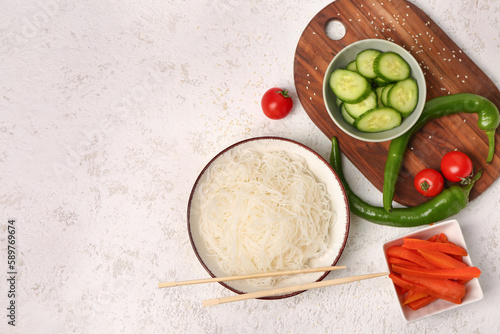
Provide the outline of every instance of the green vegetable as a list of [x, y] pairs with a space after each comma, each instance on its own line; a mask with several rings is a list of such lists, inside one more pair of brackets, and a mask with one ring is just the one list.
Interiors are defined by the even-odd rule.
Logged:
[[344, 102], [354, 104], [363, 101], [371, 92], [371, 86], [367, 79], [358, 73], [344, 69], [337, 69], [332, 72], [329, 80], [329, 84], [335, 96]]
[[377, 107], [377, 97], [375, 91], [371, 91], [369, 95], [363, 100], [360, 102], [354, 104], [348, 103], [344, 103], [345, 107], [345, 109], [350, 116], [355, 119], [358, 118], [367, 111]]
[[387, 101], [390, 107], [395, 109], [400, 112], [403, 117], [407, 117], [413, 112], [417, 105], [418, 101], [418, 85], [414, 78], [409, 78], [395, 83], [388, 93], [387, 97]]
[[435, 98], [427, 102], [421, 115], [417, 122], [409, 131], [397, 138], [392, 140], [390, 144], [384, 173], [383, 196], [383, 206], [386, 211], [390, 212], [392, 208], [392, 203], [395, 191], [396, 183], [399, 173], [406, 148], [411, 137], [428, 122], [434, 119], [444, 116], [462, 112], [478, 114], [478, 127], [484, 131], [488, 137], [489, 143], [489, 152], [486, 162], [491, 163], [495, 152], [495, 132], [500, 122], [500, 115], [498, 109], [492, 102], [485, 98], [474, 94], [454, 94]]
[[379, 54], [373, 63], [374, 72], [376, 76], [381, 78], [388, 82], [391, 82], [404, 80], [410, 77], [411, 70], [410, 66], [399, 54], [392, 52], [386, 52]]
[[480, 170], [476, 176], [472, 179], [471, 183], [465, 186], [454, 185], [444, 190], [429, 201], [414, 207], [402, 208], [394, 208], [391, 212], [387, 212], [383, 207], [376, 207], [365, 202], [351, 190], [344, 176], [341, 163], [341, 154], [337, 138], [333, 136], [332, 141], [332, 148], [330, 160], [330, 164], [335, 170], [344, 186], [349, 202], [350, 210], [358, 216], [364, 219], [377, 224], [398, 227], [411, 227], [434, 223], [445, 219], [465, 208], [468, 203], [468, 197], [471, 189], [476, 181], [480, 178], [482, 171]]
[[379, 50], [367, 49], [358, 53], [356, 57], [356, 67], [358, 72], [365, 77], [371, 79], [375, 79], [377, 76], [374, 71], [373, 63], [376, 57], [382, 53]]
[[361, 131], [366, 132], [377, 132], [389, 130], [395, 128], [401, 124], [402, 117], [400, 113], [394, 109], [386, 107], [381, 107], [379, 108], [374, 108], [365, 112], [356, 119], [353, 125]]

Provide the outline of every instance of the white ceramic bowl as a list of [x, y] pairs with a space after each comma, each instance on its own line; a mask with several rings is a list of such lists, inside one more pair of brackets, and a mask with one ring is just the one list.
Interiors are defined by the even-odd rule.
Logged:
[[[396, 289], [395, 285], [391, 283], [393, 292], [396, 298], [400, 310], [403, 317], [407, 322], [411, 322], [425, 318], [445, 311], [454, 309], [483, 299], [483, 293], [478, 279], [474, 278], [466, 284], [466, 293], [461, 304], [457, 304], [447, 301], [439, 299], [415, 311], [411, 309], [407, 306], [403, 306], [404, 296], [399, 294]], [[452, 220], [439, 223], [402, 236], [384, 243], [383, 250], [386, 261], [387, 270], [390, 271], [390, 265], [387, 258], [386, 252], [389, 247], [402, 245], [404, 238], [408, 237], [422, 239], [427, 239], [437, 234], [444, 233], [448, 238], [452, 242], [468, 251], [460, 226], [457, 220]], [[470, 266], [473, 266], [469, 255], [463, 257], [463, 262]]]
[[[390, 41], [381, 39], [365, 39], [351, 44], [346, 47], [336, 54], [330, 63], [326, 71], [323, 82], [323, 97], [326, 108], [330, 116], [336, 125], [343, 131], [353, 137], [360, 140], [370, 142], [381, 142], [391, 140], [401, 135], [407, 131], [413, 126], [420, 116], [423, 110], [426, 99], [426, 84], [424, 75], [421, 68], [418, 63], [412, 55], [402, 47]], [[374, 49], [383, 52], [395, 52], [402, 56], [408, 63], [411, 69], [411, 75], [416, 81], [418, 86], [419, 94], [417, 106], [410, 116], [403, 118], [401, 125], [393, 129], [381, 132], [373, 133], [362, 132], [351, 125], [344, 120], [336, 103], [336, 98], [329, 85], [329, 79], [333, 70], [341, 68], [345, 68], [349, 62], [353, 61], [358, 53], [367, 49]]]
[[[326, 253], [310, 262], [310, 267], [321, 267], [335, 265], [343, 252], [348, 237], [350, 222], [350, 215], [347, 197], [344, 187], [332, 167], [318, 154], [306, 146], [291, 140], [275, 137], [260, 137], [241, 141], [227, 148], [215, 156], [202, 171], [195, 183], [191, 193], [188, 205], [188, 233], [195, 253], [200, 262], [212, 277], [225, 277], [230, 275], [222, 271], [213, 257], [209, 256], [207, 247], [199, 230], [199, 214], [194, 204], [196, 202], [195, 198], [201, 186], [206, 185], [206, 173], [210, 166], [237, 147], [258, 150], [262, 152], [282, 150], [299, 155], [305, 159], [310, 170], [319, 182], [324, 183], [332, 200], [331, 206], [337, 217], [335, 223], [330, 229], [330, 242]], [[278, 281], [272, 288], [276, 288], [319, 281], [326, 277], [327, 272], [293, 275], [286, 279]], [[239, 294], [259, 291], [269, 289], [269, 287], [258, 287], [245, 280], [237, 280], [220, 283], [225, 287]], [[284, 295], [261, 298], [263, 299], [276, 299], [293, 296], [301, 292]]]

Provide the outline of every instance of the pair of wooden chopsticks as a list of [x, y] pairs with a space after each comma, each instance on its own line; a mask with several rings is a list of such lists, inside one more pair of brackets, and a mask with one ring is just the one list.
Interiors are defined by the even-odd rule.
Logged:
[[[251, 299], [255, 298], [259, 298], [290, 293], [317, 288], [342, 284], [388, 275], [387, 271], [380, 273], [361, 275], [335, 279], [303, 284], [292, 286], [261, 291], [236, 295], [228, 297], [211, 299], [202, 301], [203, 306], [213, 306], [221, 304]], [[337, 270], [346, 268], [346, 266], [331, 266], [327, 267], [311, 268], [300, 270], [282, 271], [276, 272], [245, 275], [193, 280], [176, 282], [165, 282], [157, 284], [159, 288], [172, 287], [176, 286], [197, 284], [217, 282], [267, 277], [317, 272]]]

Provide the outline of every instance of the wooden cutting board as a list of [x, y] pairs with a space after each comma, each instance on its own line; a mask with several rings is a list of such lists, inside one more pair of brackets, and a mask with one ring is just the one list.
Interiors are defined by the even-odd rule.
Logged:
[[[342, 152], [364, 175], [376, 188], [382, 191], [385, 163], [390, 142], [374, 143], [363, 142], [348, 136], [332, 122], [323, 101], [322, 90], [323, 77], [330, 62], [336, 54], [346, 46], [361, 39], [373, 38], [388, 39], [402, 46], [414, 56], [419, 63], [426, 77], [427, 91], [427, 100], [440, 96], [459, 93], [474, 93], [487, 98], [500, 108], [500, 91], [485, 74], [445, 33], [430, 17], [410, 2], [402, 0], [337, 0], [324, 8], [309, 23], [301, 36], [297, 46], [294, 61], [294, 77], [297, 94], [301, 103], [308, 115], [328, 138], [338, 137]], [[485, 164], [488, 150], [487, 136], [477, 126], [477, 114], [459, 114], [447, 116], [430, 122], [414, 135], [405, 156], [396, 187], [395, 201], [405, 206], [415, 206], [428, 200], [413, 188], [413, 179], [417, 172], [426, 167], [438, 169], [442, 155], [452, 150], [459, 150], [468, 154], [473, 161], [475, 170], [482, 168], [484, 172], [482, 177], [473, 188], [470, 199], [475, 199], [493, 183], [500, 173], [500, 129], [496, 133], [496, 147], [495, 156], [491, 164]], [[345, 28], [345, 36], [339, 40], [330, 39], [325, 29], [333, 21], [340, 22]]]

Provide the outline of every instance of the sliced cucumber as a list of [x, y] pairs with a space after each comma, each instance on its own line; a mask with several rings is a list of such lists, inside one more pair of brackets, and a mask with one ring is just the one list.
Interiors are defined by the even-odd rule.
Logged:
[[386, 52], [378, 55], [373, 64], [374, 72], [376, 76], [390, 82], [399, 81], [409, 78], [411, 70], [409, 65], [399, 54], [392, 52]]
[[385, 106], [389, 106], [387, 100], [388, 94], [390, 90], [394, 85], [395, 84], [390, 84], [385, 86], [382, 92], [381, 101], [384, 107]]
[[393, 87], [390, 90], [387, 96], [388, 106], [395, 109], [401, 113], [403, 117], [407, 117], [412, 113], [416, 106], [418, 101], [418, 86], [416, 82], [413, 78], [408, 78], [408, 79], [395, 83]]
[[366, 132], [380, 132], [389, 130], [395, 128], [401, 124], [402, 117], [400, 113], [394, 109], [386, 107], [372, 109], [361, 116], [354, 122], [354, 126], [361, 131]]
[[377, 107], [382, 107], [384, 106], [382, 102], [382, 93], [385, 86], [380, 86], [375, 89], [375, 92], [377, 96]]
[[379, 86], [384, 86], [390, 83], [390, 82], [387, 81], [379, 77], [377, 77], [373, 79], [373, 82], [376, 86], [381, 87]]
[[357, 54], [356, 61], [356, 67], [358, 72], [362, 75], [367, 78], [372, 79], [376, 78], [377, 76], [374, 71], [374, 61], [381, 53], [380, 51], [371, 49], [367, 49], [362, 51]]
[[349, 70], [357, 72], [356, 61], [357, 60], [355, 60], [351, 61], [347, 66], [346, 69]]
[[371, 86], [367, 79], [358, 73], [344, 69], [335, 69], [330, 77], [329, 84], [334, 94], [341, 100], [348, 103], [357, 103], [365, 99], [371, 93]]
[[343, 102], [341, 106], [340, 105], [341, 114], [343, 118], [348, 124], [353, 125], [355, 120], [346, 110], [345, 108], [345, 104]]
[[335, 100], [336, 106], [340, 108], [341, 104], [343, 103], [342, 100], [340, 100], [337, 96], [336, 98], [336, 102]]
[[377, 96], [375, 92], [371, 91], [370, 93], [365, 99], [360, 102], [354, 104], [348, 103], [344, 103], [345, 110], [346, 110], [349, 115], [355, 119], [359, 117], [364, 113], [369, 110], [377, 107]]

